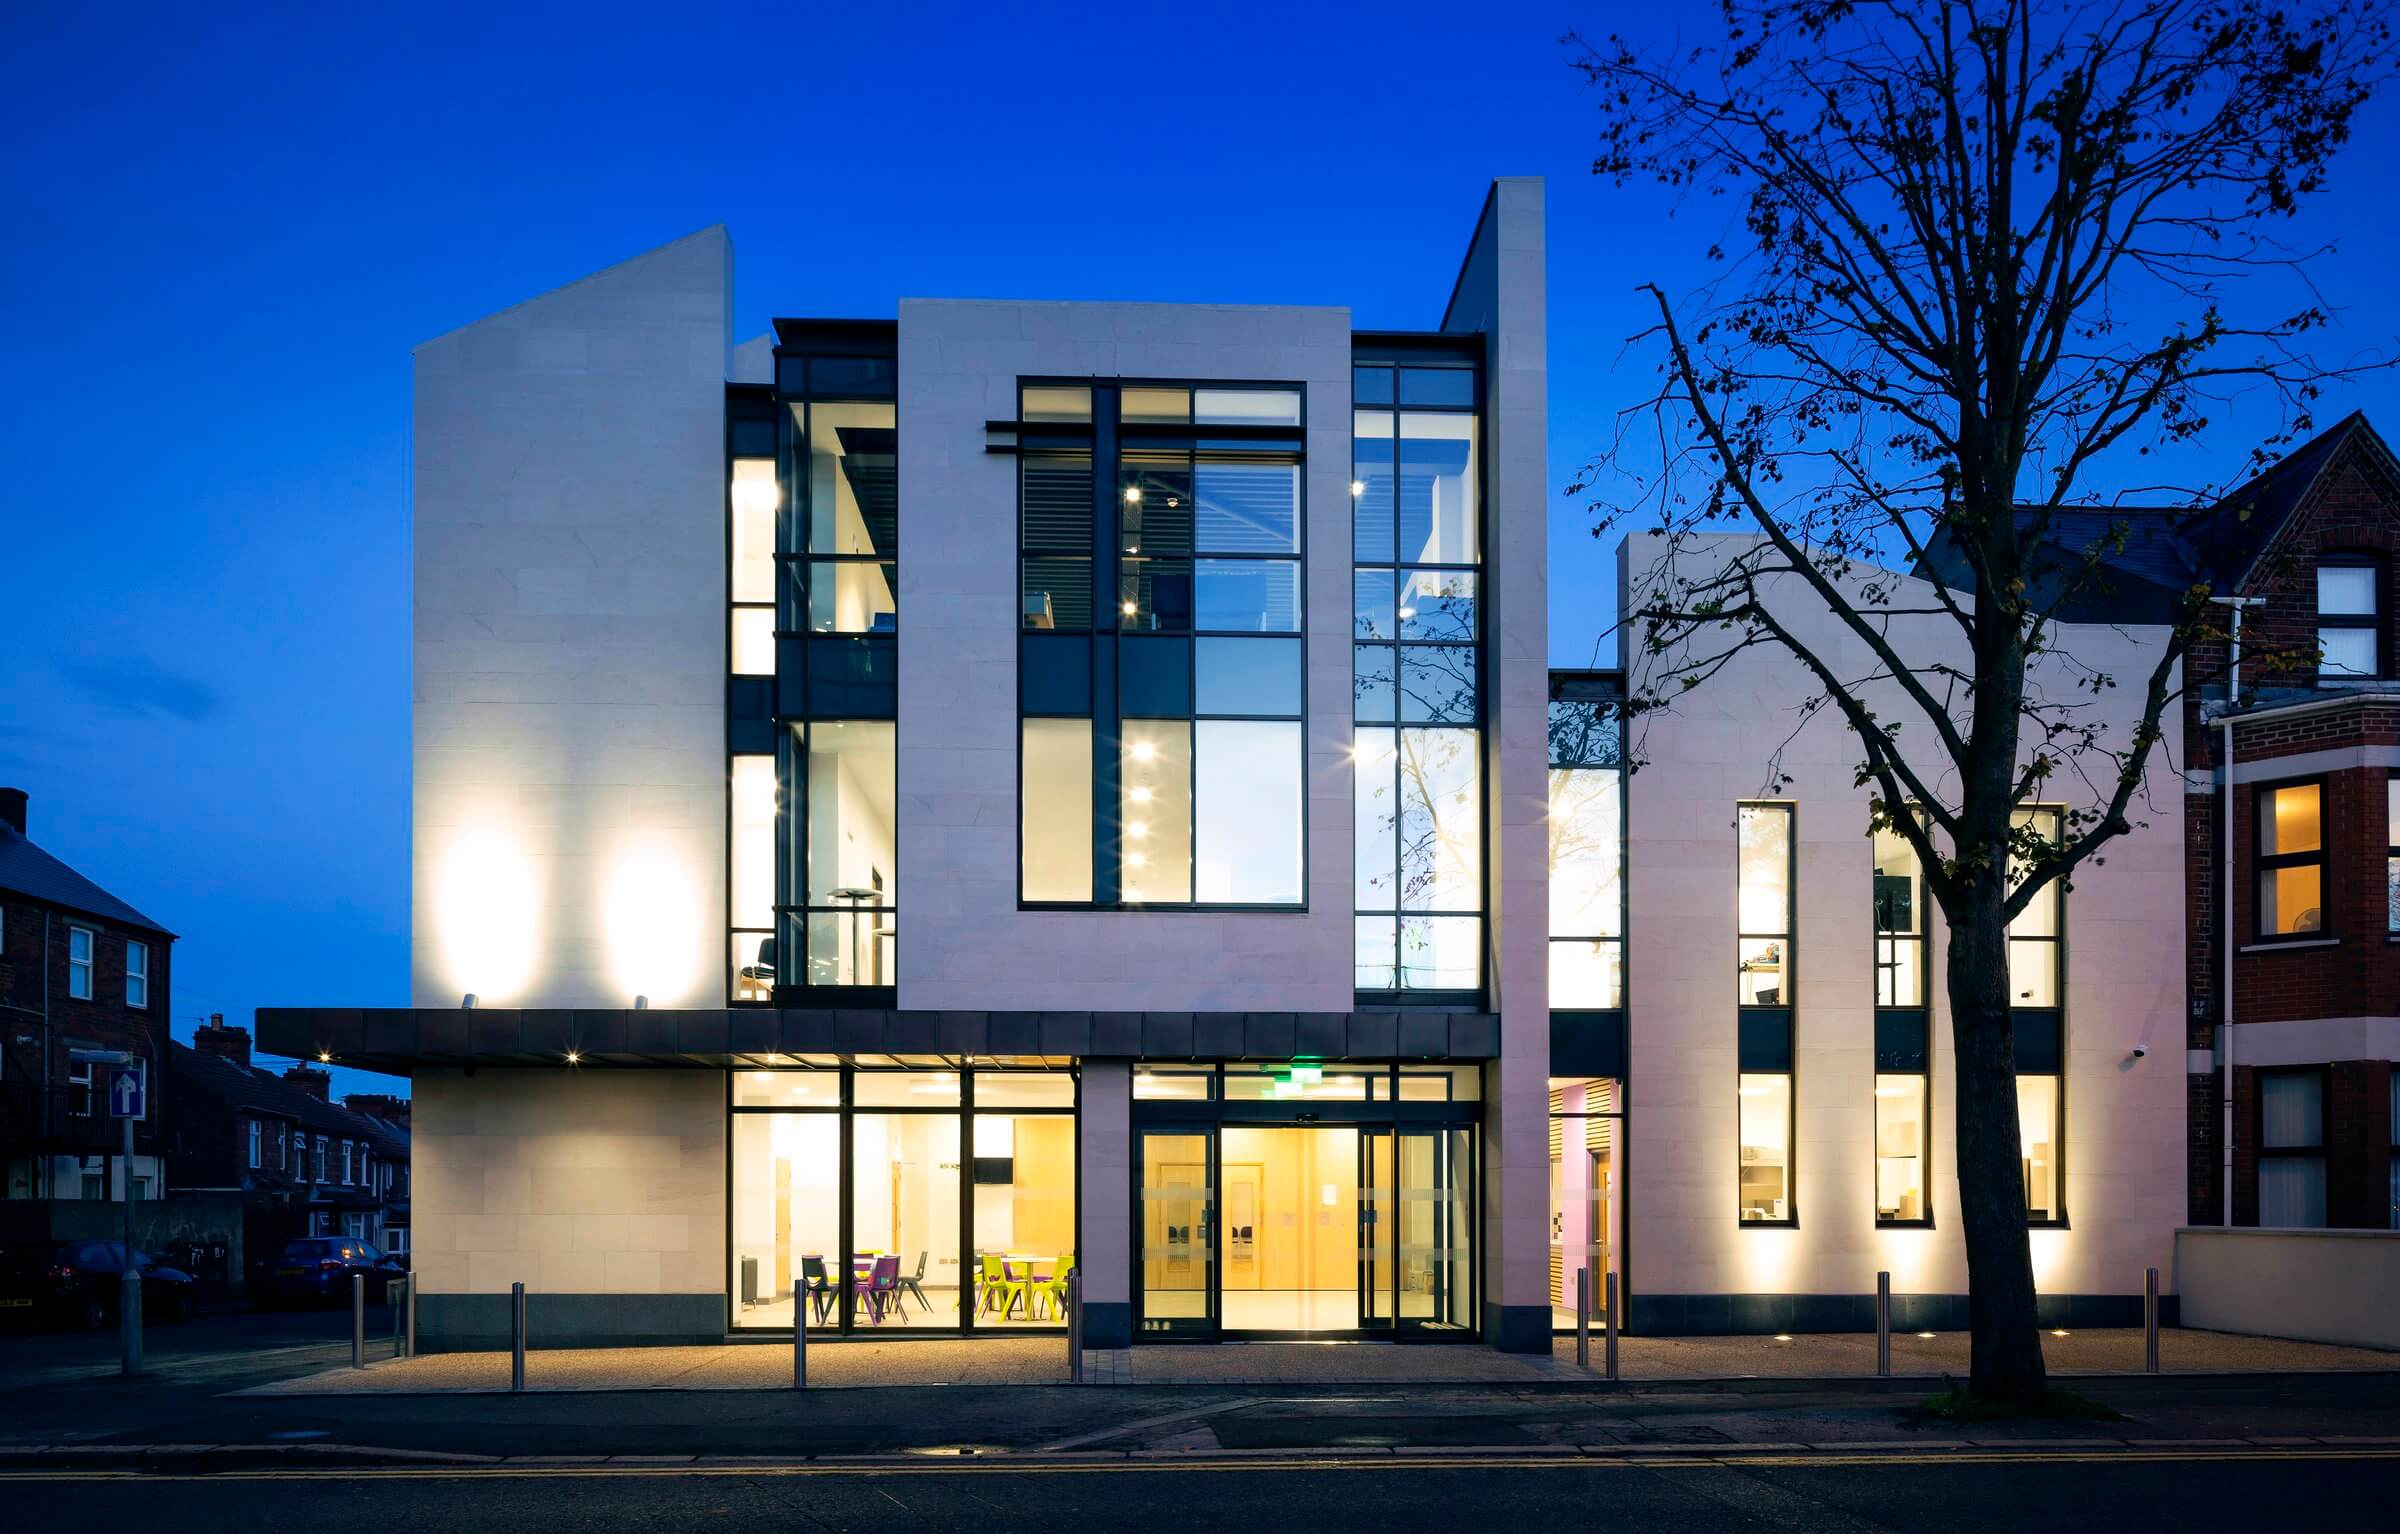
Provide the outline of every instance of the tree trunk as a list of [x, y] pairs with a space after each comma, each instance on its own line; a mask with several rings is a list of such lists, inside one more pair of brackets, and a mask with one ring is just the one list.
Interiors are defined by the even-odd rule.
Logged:
[[1977, 877], [1950, 923], [1946, 981], [1953, 1022], [1957, 1171], [1961, 1218], [1969, 1275], [1970, 1389], [1980, 1397], [2030, 1406], [2047, 1391], [2030, 1258], [2008, 986], [2006, 930], [2000, 915], [2007, 882], [1996, 870]]

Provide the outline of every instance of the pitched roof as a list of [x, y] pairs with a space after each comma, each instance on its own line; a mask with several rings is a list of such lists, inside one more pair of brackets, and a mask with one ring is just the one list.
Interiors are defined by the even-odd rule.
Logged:
[[[2034, 583], [2037, 603], [2058, 606], [2057, 617], [2070, 622], [2171, 623], [2179, 597], [2200, 577], [2198, 557], [2176, 528], [2180, 510], [2155, 507], [2070, 506], [2019, 506], [2013, 515], [2021, 530], [2044, 518], [2039, 544], [2027, 554], [2027, 574]], [[1923, 565], [1952, 589], [1972, 591], [1973, 569], [1944, 527], [1929, 541]], [[2058, 604], [2057, 587], [2080, 576], [2094, 563], [2102, 573], [2080, 580], [2071, 600]]]
[[0, 890], [125, 926], [145, 929], [171, 938], [175, 935], [31, 842], [11, 825], [0, 823]]
[[366, 1142], [397, 1160], [408, 1155], [408, 1140], [383, 1122], [322, 1100], [294, 1086], [273, 1072], [256, 1066], [244, 1066], [222, 1056], [205, 1053], [176, 1041], [169, 1044], [169, 1068], [178, 1080], [207, 1093], [232, 1106], [290, 1119], [310, 1129]]
[[2215, 506], [2186, 517], [2181, 534], [2199, 553], [2222, 589], [2238, 590], [2249, 581], [2257, 562], [2278, 531], [2304, 503], [2346, 446], [2356, 443], [2374, 448], [2390, 463], [2390, 451], [2361, 411], [2354, 411], [2221, 499]]

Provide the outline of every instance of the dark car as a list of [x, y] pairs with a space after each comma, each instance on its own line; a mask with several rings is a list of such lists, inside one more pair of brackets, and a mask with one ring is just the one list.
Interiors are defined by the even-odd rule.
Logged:
[[[18, 1315], [96, 1330], [116, 1323], [126, 1249], [122, 1241], [80, 1240], [37, 1245], [0, 1252], [0, 1317]], [[136, 1250], [133, 1255], [142, 1280], [142, 1308], [145, 1319], [164, 1323], [188, 1320], [193, 1312], [195, 1281], [189, 1274], [161, 1263], [154, 1255]]]
[[252, 1299], [262, 1307], [311, 1304], [348, 1304], [353, 1276], [365, 1276], [368, 1303], [383, 1304], [386, 1283], [403, 1275], [404, 1267], [361, 1238], [328, 1236], [288, 1240], [267, 1257], [253, 1264], [251, 1276]]

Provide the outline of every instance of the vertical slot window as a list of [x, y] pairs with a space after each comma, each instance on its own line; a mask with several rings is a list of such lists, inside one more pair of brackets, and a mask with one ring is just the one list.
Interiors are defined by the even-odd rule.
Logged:
[[1743, 1072], [1738, 1079], [1739, 1213], [1743, 1224], [1792, 1224], [1792, 1075], [1788, 1072]]
[[2295, 1071], [2261, 1071], [2256, 1078], [2259, 1104], [2258, 1165], [2259, 1225], [2274, 1228], [2320, 1228], [2326, 1226], [2325, 1072], [2315, 1069]]
[[2309, 782], [2263, 786], [2256, 792], [2256, 936], [2267, 940], [2314, 937], [2325, 933], [2324, 863], [2322, 783]]
[[1021, 776], [1021, 897], [1028, 902], [1089, 902], [1093, 892], [1093, 726], [1089, 719], [1030, 718], [1022, 721]]
[[1549, 707], [1549, 820], [1550, 838], [1549, 1003], [1552, 1010], [1610, 1010], [1624, 1006], [1623, 777], [1619, 760], [1617, 724], [1611, 703], [1553, 699]]
[[1794, 995], [1793, 807], [1787, 804], [1753, 803], [1737, 807], [1738, 884], [1737, 999], [1741, 1007], [1790, 1008]]
[[2056, 1073], [2019, 1073], [2016, 1082], [2020, 1127], [2020, 1150], [2029, 1224], [2057, 1224], [2063, 1220], [2061, 1140], [2061, 1077]]
[[1925, 1177], [1927, 1081], [1922, 1073], [1878, 1073], [1874, 1079], [1874, 1120], [1876, 1213], [1879, 1224], [1918, 1224], [1929, 1219]]
[[1872, 832], [1876, 1006], [1883, 1008], [1919, 1008], [1925, 1006], [1925, 912], [1921, 862], [1912, 844], [1897, 828], [1885, 827]]
[[[2062, 939], [2062, 890], [2055, 878], [2036, 893], [2008, 927], [2007, 942], [2009, 983], [2012, 1008], [2039, 1010], [2057, 1009], [2061, 1004]], [[2020, 836], [2030, 835], [2041, 847], [2055, 849], [2061, 842], [2061, 812], [2055, 808], [2039, 807], [2015, 811], [2012, 822]], [[2012, 856], [2009, 879], [2012, 890], [2025, 876], [2021, 859]]]

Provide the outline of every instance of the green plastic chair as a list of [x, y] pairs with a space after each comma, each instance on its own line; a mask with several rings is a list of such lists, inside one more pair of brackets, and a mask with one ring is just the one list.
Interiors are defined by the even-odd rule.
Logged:
[[1041, 1292], [1050, 1302], [1053, 1312], [1063, 1319], [1067, 1300], [1068, 1281], [1076, 1266], [1076, 1252], [1068, 1251], [1058, 1262], [1050, 1276], [1037, 1281]]
[[978, 1315], [989, 1313], [997, 1303], [1001, 1317], [1006, 1318], [1012, 1311], [1018, 1299], [1027, 1298], [1026, 1282], [1007, 1276], [1003, 1258], [997, 1254], [982, 1254], [978, 1258], [979, 1278]]

